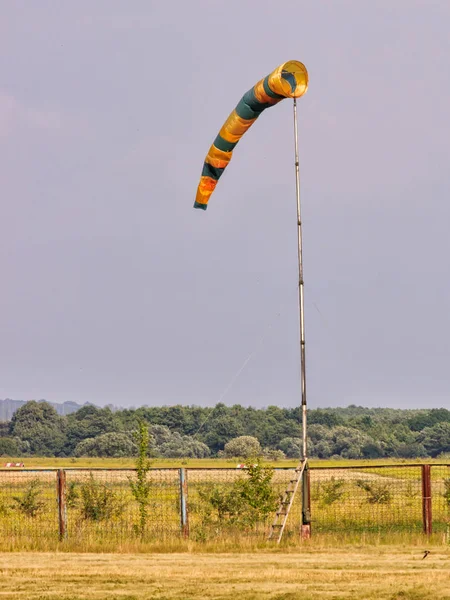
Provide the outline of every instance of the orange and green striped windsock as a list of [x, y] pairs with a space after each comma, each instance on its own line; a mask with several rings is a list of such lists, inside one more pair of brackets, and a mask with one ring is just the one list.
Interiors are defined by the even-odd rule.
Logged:
[[240, 139], [265, 109], [276, 104], [285, 98], [299, 98], [306, 92], [308, 85], [308, 74], [305, 66], [297, 61], [289, 61], [281, 65], [247, 92], [244, 95], [236, 107], [225, 122], [209, 150], [205, 160], [196, 196], [194, 208], [206, 210], [209, 199], [216, 186], [218, 181], [231, 159], [233, 150]]

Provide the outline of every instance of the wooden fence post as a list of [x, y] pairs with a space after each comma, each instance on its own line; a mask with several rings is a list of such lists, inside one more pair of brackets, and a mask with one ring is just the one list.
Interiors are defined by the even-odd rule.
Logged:
[[59, 538], [61, 541], [67, 538], [67, 516], [66, 493], [66, 472], [62, 469], [58, 469], [57, 474], [57, 493], [58, 511], [59, 533]]
[[421, 466], [422, 474], [422, 503], [423, 525], [423, 530], [426, 535], [431, 535], [432, 531], [432, 508], [431, 485], [431, 468], [429, 464], [426, 464]]
[[184, 538], [189, 538], [189, 525], [188, 502], [188, 489], [187, 472], [185, 468], [179, 468], [180, 488], [180, 514], [181, 528], [182, 534]]

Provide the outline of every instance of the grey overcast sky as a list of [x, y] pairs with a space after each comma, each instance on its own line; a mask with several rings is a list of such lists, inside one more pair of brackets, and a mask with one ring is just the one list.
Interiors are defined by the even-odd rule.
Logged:
[[124, 406], [175, 404], [214, 405], [219, 399], [228, 404], [295, 406], [299, 401], [299, 373], [295, 191], [291, 100], [266, 111], [242, 140], [205, 213], [192, 208], [203, 159], [218, 130], [243, 93], [282, 62], [293, 59], [303, 61], [310, 72], [310, 89], [299, 101], [300, 153], [304, 239], [308, 403], [311, 408], [351, 404], [412, 408], [450, 405], [450, 238], [449, 114], [450, 100], [450, 2], [446, 0], [247, 0], [171, 2], [142, 0], [0, 1], [0, 398], [109, 403]]

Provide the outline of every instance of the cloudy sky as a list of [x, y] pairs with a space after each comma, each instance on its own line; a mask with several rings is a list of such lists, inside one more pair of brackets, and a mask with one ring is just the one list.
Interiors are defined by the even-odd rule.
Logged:
[[217, 131], [244, 92], [281, 63], [294, 58], [305, 63], [310, 73], [310, 89], [299, 102], [300, 157], [304, 243], [308, 406], [343, 406], [352, 403], [370, 406], [423, 407], [450, 406], [450, 236], [449, 117], [450, 95], [450, 3], [446, 0], [289, 0], [168, 2], [145, 0], [14, 1], [0, 4], [0, 398], [109, 403], [124, 406], [171, 404], [235, 404], [295, 406], [299, 401], [299, 374], [295, 184], [293, 161], [292, 103], [288, 99], [264, 114], [240, 143], [205, 213], [192, 208], [204, 156]]

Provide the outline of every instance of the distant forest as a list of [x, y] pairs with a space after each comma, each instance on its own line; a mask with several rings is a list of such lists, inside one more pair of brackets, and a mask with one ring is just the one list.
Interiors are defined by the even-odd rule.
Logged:
[[[301, 454], [300, 408], [289, 409], [272, 406], [265, 409], [247, 408], [237, 405], [229, 407], [218, 403], [213, 409], [182, 405], [114, 410], [87, 404], [69, 414], [59, 414], [55, 407], [44, 401], [30, 401], [20, 405], [8, 421], [0, 421], [0, 456], [23, 457], [32, 455], [66, 457], [75, 456], [121, 457], [135, 455], [136, 449], [134, 433], [140, 420], [144, 420], [149, 424], [151, 435], [149, 453], [155, 457], [175, 457], [198, 458], [221, 456], [230, 457], [261, 455], [275, 460], [285, 458], [299, 458]], [[344, 458], [348, 459], [393, 457], [402, 458], [436, 457], [450, 453], [450, 411], [446, 409], [408, 410], [381, 408], [368, 408], [352, 405], [345, 408], [312, 409], [308, 411], [308, 435], [310, 456], [318, 458]]]

